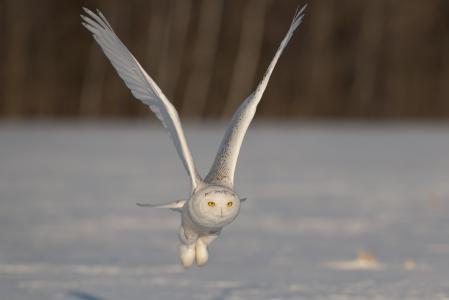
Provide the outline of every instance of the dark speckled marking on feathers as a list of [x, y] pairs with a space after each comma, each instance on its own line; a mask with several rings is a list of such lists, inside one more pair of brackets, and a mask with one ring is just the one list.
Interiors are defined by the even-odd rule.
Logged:
[[212, 190], [214, 191], [207, 192], [203, 195], [207, 196], [212, 193], [227, 194], [231, 194], [232, 196], [232, 193], [226, 190]]

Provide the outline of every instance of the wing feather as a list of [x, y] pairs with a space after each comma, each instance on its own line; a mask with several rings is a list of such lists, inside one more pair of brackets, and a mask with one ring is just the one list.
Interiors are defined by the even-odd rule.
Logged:
[[255, 114], [257, 106], [261, 99], [276, 64], [285, 47], [286, 47], [297, 27], [301, 24], [306, 6], [297, 9], [289, 29], [286, 35], [282, 41], [263, 78], [253, 93], [245, 99], [234, 114], [226, 131], [211, 169], [205, 179], [205, 183], [218, 184], [233, 188], [234, 180], [234, 175], [238, 157], [243, 140], [247, 130]]
[[95, 40], [101, 48], [129, 89], [135, 98], [139, 99], [151, 109], [169, 132], [178, 153], [191, 179], [192, 189], [193, 192], [202, 181], [197, 171], [183, 131], [177, 111], [160, 89], [114, 32], [111, 26], [102, 13], [97, 10], [97, 14], [84, 7], [83, 9], [87, 15], [81, 15], [82, 23], [92, 34]]
[[181, 212], [186, 202], [186, 200], [180, 199], [182, 200], [177, 200], [172, 202], [161, 204], [137, 203], [137, 206], [143, 207], [160, 208], [167, 208], [176, 211]]

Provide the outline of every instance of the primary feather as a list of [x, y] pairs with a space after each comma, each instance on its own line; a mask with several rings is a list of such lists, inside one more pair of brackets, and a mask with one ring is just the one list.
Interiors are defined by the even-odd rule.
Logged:
[[282, 41], [263, 78], [253, 93], [245, 99], [233, 116], [229, 124], [222, 141], [212, 167], [205, 179], [207, 183], [223, 185], [233, 189], [234, 181], [234, 174], [239, 153], [245, 134], [255, 114], [257, 106], [261, 99], [276, 64], [285, 47], [286, 47], [297, 27], [301, 24], [306, 5], [297, 10], [295, 14], [289, 29], [286, 35]]
[[192, 189], [192, 193], [201, 184], [202, 180], [197, 171], [181, 125], [180, 119], [176, 110], [157, 85], [145, 71], [139, 63], [114, 32], [111, 26], [100, 11], [96, 14], [84, 7], [87, 16], [81, 15], [83, 21], [83, 25], [89, 30], [119, 75], [123, 80], [134, 96], [145, 104], [148, 105], [168, 130], [178, 153], [191, 179]]

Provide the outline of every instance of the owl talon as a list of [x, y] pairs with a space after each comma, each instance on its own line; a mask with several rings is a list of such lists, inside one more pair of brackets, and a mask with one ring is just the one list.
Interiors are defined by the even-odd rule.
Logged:
[[182, 264], [184, 268], [188, 268], [192, 266], [194, 262], [195, 258], [195, 245], [180, 245], [179, 250], [179, 254], [181, 261]]
[[199, 266], [203, 266], [207, 263], [208, 259], [208, 252], [207, 247], [204, 242], [200, 239], [198, 239], [195, 246], [195, 252], [196, 264]]

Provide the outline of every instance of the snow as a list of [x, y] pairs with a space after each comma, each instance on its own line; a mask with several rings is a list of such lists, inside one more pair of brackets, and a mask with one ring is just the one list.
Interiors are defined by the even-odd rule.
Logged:
[[[205, 267], [186, 270], [179, 266], [176, 247], [179, 216], [176, 212], [137, 207], [136, 202], [165, 202], [185, 197], [189, 192], [189, 181], [167, 134], [159, 124], [127, 123], [0, 123], [0, 299], [10, 300], [69, 299], [75, 300], [202, 299], [449, 299], [449, 125], [318, 123], [254, 123], [249, 131], [242, 149], [236, 174], [236, 188], [241, 197], [248, 197], [237, 220], [225, 229], [222, 235], [210, 248], [210, 261]], [[201, 174], [205, 174], [218, 147], [224, 128], [214, 123], [187, 125], [186, 134]]]

